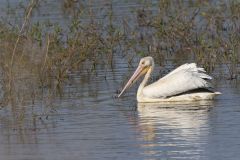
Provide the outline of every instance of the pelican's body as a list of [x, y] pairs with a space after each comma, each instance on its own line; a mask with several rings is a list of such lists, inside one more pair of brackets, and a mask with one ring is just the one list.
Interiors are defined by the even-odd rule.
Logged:
[[141, 75], [145, 74], [145, 76], [137, 91], [137, 102], [163, 102], [186, 101], [209, 100], [213, 99], [220, 92], [214, 92], [210, 91], [211, 85], [207, 80], [211, 80], [212, 78], [206, 74], [204, 68], [198, 68], [195, 63], [185, 64], [177, 68], [162, 78], [155, 82], [149, 85], [147, 83], [149, 79], [154, 68], [154, 61], [152, 57], [146, 57], [141, 59], [139, 65], [137, 69], [124, 88], [118, 97], [120, 97], [124, 91], [134, 83]]

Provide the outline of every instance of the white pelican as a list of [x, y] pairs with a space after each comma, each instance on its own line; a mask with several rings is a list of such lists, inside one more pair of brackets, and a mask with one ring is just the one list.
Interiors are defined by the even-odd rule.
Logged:
[[198, 68], [195, 63], [188, 64], [184, 64], [174, 70], [162, 78], [155, 82], [149, 85], [147, 83], [149, 79], [154, 68], [154, 62], [153, 58], [149, 56], [150, 57], [145, 57], [140, 60], [138, 67], [121, 92], [118, 96], [119, 98], [123, 94], [125, 90], [135, 83], [138, 78], [145, 74], [145, 76], [137, 91], [137, 102], [166, 102], [187, 101], [210, 100], [214, 99], [215, 95], [222, 94], [219, 92], [214, 92], [210, 90], [211, 84], [207, 81], [213, 78], [206, 74], [204, 68]]

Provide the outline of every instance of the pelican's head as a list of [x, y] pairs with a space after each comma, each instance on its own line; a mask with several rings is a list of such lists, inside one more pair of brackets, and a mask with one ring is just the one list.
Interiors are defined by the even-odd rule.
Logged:
[[120, 94], [117, 96], [120, 97], [122, 95], [127, 88], [131, 87], [131, 85], [135, 83], [137, 80], [138, 79], [143, 75], [145, 75], [149, 70], [153, 68], [154, 64], [154, 61], [152, 57], [148, 56], [149, 57], [145, 57], [141, 59], [138, 66], [136, 70], [132, 76], [124, 87]]

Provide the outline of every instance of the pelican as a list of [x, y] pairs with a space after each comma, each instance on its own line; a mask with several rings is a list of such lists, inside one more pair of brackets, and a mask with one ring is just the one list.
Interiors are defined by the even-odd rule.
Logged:
[[125, 86], [121, 92], [118, 96], [119, 98], [123, 94], [125, 90], [131, 87], [141, 76], [145, 75], [137, 91], [137, 102], [170, 102], [189, 101], [210, 100], [214, 99], [216, 95], [221, 94], [220, 92], [211, 91], [211, 84], [207, 81], [212, 79], [212, 77], [206, 74], [204, 68], [199, 68], [195, 63], [185, 64], [180, 66], [163, 77], [157, 81], [151, 84], [147, 85], [149, 79], [154, 68], [154, 61], [152, 57], [148, 56], [141, 59], [138, 66], [136, 70]]

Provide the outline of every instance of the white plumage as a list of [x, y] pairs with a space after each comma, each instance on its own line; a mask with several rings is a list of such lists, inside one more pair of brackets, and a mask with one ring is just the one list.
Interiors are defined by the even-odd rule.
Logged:
[[212, 78], [204, 73], [203, 74], [204, 70], [203, 68], [197, 68], [195, 63], [190, 63], [192, 64], [185, 64], [177, 68], [165, 76], [154, 83], [151, 84], [143, 88], [143, 95], [150, 98], [164, 98], [169, 97], [192, 90], [200, 88], [210, 88], [211, 84], [204, 79], [212, 79]]
[[204, 68], [198, 68], [195, 63], [187, 64], [182, 65], [171, 72], [162, 78], [155, 82], [149, 85], [147, 83], [149, 79], [154, 68], [154, 62], [152, 57], [145, 57], [140, 60], [139, 66], [122, 91], [119, 96], [120, 97], [122, 93], [138, 79], [141, 75], [146, 74], [143, 80], [138, 89], [137, 96], [137, 100], [140, 102], [149, 102], [172, 101], [183, 101], [208, 100], [213, 99], [216, 95], [221, 93], [218, 92], [213, 92], [209, 90], [212, 86], [208, 81], [213, 78], [206, 74]]

